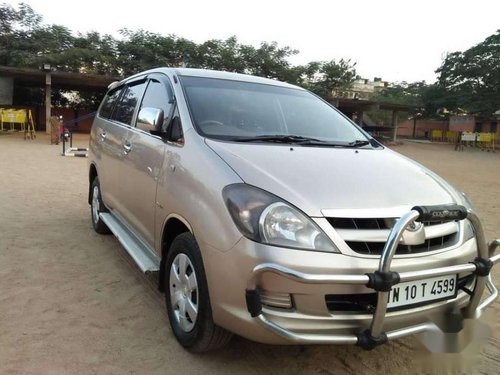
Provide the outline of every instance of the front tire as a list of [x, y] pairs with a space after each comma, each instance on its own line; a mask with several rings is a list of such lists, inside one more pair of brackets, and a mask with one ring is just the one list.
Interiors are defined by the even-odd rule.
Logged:
[[107, 234], [112, 233], [102, 220], [99, 214], [102, 212], [108, 212], [102, 200], [100, 187], [98, 177], [95, 177], [92, 183], [91, 190], [91, 218], [94, 230], [100, 234]]
[[212, 314], [206, 278], [200, 251], [194, 236], [190, 233], [182, 233], [174, 239], [167, 256], [164, 275], [164, 286], [167, 312], [172, 330], [177, 340], [183, 347], [192, 352], [204, 352], [218, 349], [224, 346], [230, 341], [232, 334], [214, 323], [212, 318]]

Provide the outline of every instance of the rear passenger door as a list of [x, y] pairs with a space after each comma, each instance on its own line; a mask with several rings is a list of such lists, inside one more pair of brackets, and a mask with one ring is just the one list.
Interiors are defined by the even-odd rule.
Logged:
[[113, 110], [111, 117], [108, 122], [105, 140], [106, 155], [102, 163], [107, 177], [106, 185], [102, 187], [106, 194], [105, 201], [109, 207], [121, 216], [125, 216], [127, 212], [127, 203], [125, 194], [126, 186], [133, 183], [130, 178], [126, 173], [126, 169], [124, 163], [128, 154], [128, 147], [127, 140], [129, 132], [135, 118], [137, 109], [142, 97], [146, 83], [146, 78], [142, 78], [126, 83], [121, 89], [121, 94]]
[[94, 151], [98, 168], [99, 179], [101, 190], [101, 195], [104, 202], [109, 208], [113, 208], [115, 201], [115, 193], [113, 190], [114, 187], [112, 182], [118, 178], [115, 167], [116, 163], [116, 154], [114, 156], [113, 145], [116, 141], [116, 125], [112, 120], [113, 111], [120, 98], [123, 91], [123, 86], [110, 90], [105, 97], [94, 122], [91, 135], [92, 138], [91, 145]]
[[[126, 141], [130, 149], [124, 160], [125, 175], [132, 183], [123, 185], [124, 191], [123, 195], [127, 205], [126, 219], [136, 233], [150, 248], [154, 250], [155, 238], [155, 226], [156, 192], [158, 179], [164, 158], [165, 148], [165, 142], [161, 137], [151, 134], [148, 128], [144, 128], [135, 120], [136, 126], [130, 128]], [[172, 88], [168, 78], [161, 74], [149, 75], [146, 89], [138, 110], [138, 114], [142, 108], [149, 108], [162, 109], [164, 116], [162, 129], [166, 130], [172, 116], [174, 104]]]

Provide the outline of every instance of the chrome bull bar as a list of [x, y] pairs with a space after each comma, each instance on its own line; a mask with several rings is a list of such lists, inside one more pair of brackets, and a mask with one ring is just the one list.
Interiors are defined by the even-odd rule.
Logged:
[[[273, 263], [265, 263], [256, 266], [246, 292], [247, 307], [250, 314], [263, 326], [288, 340], [299, 343], [322, 344], [355, 344], [368, 350], [385, 343], [389, 340], [421, 332], [438, 329], [433, 323], [427, 323], [388, 332], [383, 331], [384, 322], [387, 311], [388, 295], [392, 287], [402, 282], [413, 281], [433, 277], [469, 272], [476, 275], [476, 281], [469, 302], [461, 311], [464, 318], [474, 318], [479, 316], [485, 308], [497, 298], [498, 292], [491, 279], [490, 273], [492, 266], [500, 261], [500, 254], [494, 255], [496, 248], [500, 246], [500, 239], [495, 240], [488, 246], [486, 242], [482, 226], [476, 214], [462, 206], [454, 205], [444, 206], [417, 206], [397, 220], [390, 232], [382, 253], [377, 271], [362, 275], [327, 275], [302, 273]], [[377, 291], [377, 303], [369, 329], [357, 334], [317, 334], [295, 333], [267, 319], [263, 312], [257, 283], [260, 274], [270, 272], [302, 283], [313, 284], [352, 284], [363, 285]], [[468, 263], [432, 269], [399, 273], [391, 270], [392, 260], [405, 229], [413, 222], [430, 221], [458, 221], [466, 218], [471, 221], [476, 237], [477, 247], [477, 256], [472, 262]], [[485, 287], [491, 293], [487, 298], [481, 300]]]

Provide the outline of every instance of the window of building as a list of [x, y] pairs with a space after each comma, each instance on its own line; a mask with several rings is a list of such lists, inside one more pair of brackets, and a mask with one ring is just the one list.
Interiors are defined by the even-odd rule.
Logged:
[[492, 133], [496, 133], [497, 131], [497, 122], [491, 122], [490, 127], [490, 132]]

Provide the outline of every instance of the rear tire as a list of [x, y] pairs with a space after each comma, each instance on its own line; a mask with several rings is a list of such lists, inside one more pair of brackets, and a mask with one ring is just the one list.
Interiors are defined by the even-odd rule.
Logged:
[[108, 212], [102, 200], [100, 187], [98, 177], [95, 177], [92, 183], [91, 190], [91, 218], [94, 230], [100, 234], [107, 234], [112, 233], [107, 226], [102, 220], [99, 215], [102, 212]]
[[164, 277], [164, 286], [167, 312], [172, 330], [177, 340], [183, 347], [192, 352], [204, 352], [219, 349], [229, 343], [233, 334], [213, 323], [212, 313], [206, 278], [200, 251], [194, 236], [186, 231], [175, 238], [170, 248], [166, 259]]

